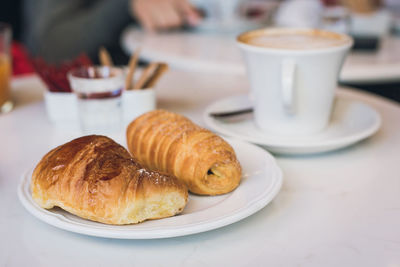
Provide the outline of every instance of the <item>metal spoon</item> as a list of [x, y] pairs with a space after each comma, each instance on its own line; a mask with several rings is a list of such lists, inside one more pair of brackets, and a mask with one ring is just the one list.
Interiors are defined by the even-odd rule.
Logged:
[[244, 114], [251, 113], [253, 112], [253, 108], [247, 108], [245, 109], [238, 110], [232, 111], [227, 111], [217, 112], [213, 112], [209, 113], [209, 115], [215, 118], [223, 118], [240, 115]]

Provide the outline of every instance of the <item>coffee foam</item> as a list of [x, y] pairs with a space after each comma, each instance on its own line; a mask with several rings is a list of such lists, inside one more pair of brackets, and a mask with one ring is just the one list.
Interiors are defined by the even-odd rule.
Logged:
[[251, 31], [243, 34], [238, 37], [239, 42], [254, 46], [277, 49], [299, 50], [316, 49], [335, 47], [350, 44], [351, 40], [348, 36], [331, 32], [319, 30], [310, 30], [306, 29], [302, 30], [288, 29], [268, 29], [262, 30]]

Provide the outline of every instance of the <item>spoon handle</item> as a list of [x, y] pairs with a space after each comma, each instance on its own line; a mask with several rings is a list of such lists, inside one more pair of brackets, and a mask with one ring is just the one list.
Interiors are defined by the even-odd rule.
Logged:
[[216, 112], [212, 112], [208, 114], [211, 116], [217, 118], [224, 118], [232, 116], [243, 115], [241, 114], [251, 113], [253, 112], [253, 108], [248, 108], [239, 110], [232, 111], [228, 111]]

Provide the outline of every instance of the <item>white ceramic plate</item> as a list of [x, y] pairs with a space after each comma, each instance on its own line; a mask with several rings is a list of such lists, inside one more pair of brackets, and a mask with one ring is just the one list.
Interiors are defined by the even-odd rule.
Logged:
[[374, 134], [379, 128], [381, 124], [381, 119], [379, 113], [366, 104], [347, 97], [345, 90], [338, 90], [330, 123], [323, 131], [315, 134], [304, 136], [291, 136], [291, 137], [265, 133], [259, 130], [253, 122], [252, 113], [245, 116], [233, 117], [229, 119], [216, 119], [208, 114], [215, 112], [238, 110], [251, 107], [251, 103], [247, 95], [240, 95], [226, 98], [216, 102], [207, 107], [204, 113], [204, 119], [207, 126], [216, 131], [222, 134], [263, 146], [272, 152], [283, 154], [304, 154], [319, 153], [334, 150], [348, 146], [366, 138]]
[[220, 196], [211, 197], [190, 195], [188, 203], [181, 215], [158, 220], [146, 221], [140, 224], [119, 226], [102, 224], [80, 218], [58, 208], [47, 210], [41, 208], [32, 200], [30, 189], [32, 170], [25, 173], [18, 187], [18, 195], [22, 204], [32, 215], [45, 222], [56, 227], [73, 232], [100, 237], [127, 239], [149, 239], [182, 236], [207, 231], [228, 225], [250, 216], [268, 204], [278, 193], [282, 184], [282, 173], [275, 160], [268, 152], [254, 145], [234, 140], [228, 140], [235, 150], [243, 169], [243, 176], [240, 186], [233, 192]]

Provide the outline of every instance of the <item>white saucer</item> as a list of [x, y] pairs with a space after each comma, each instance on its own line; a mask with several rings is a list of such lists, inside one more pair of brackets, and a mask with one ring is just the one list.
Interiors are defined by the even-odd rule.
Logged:
[[275, 153], [288, 154], [307, 154], [325, 152], [345, 147], [364, 139], [374, 134], [379, 128], [381, 124], [381, 119], [379, 113], [365, 103], [349, 98], [346, 94], [346, 90], [340, 88], [337, 92], [331, 121], [327, 128], [321, 132], [312, 135], [291, 137], [271, 134], [267, 134], [258, 129], [254, 123], [252, 114], [242, 115], [236, 118], [232, 117], [229, 119], [216, 119], [208, 114], [215, 112], [238, 110], [251, 107], [251, 103], [247, 95], [240, 95], [226, 98], [218, 101], [207, 107], [204, 113], [204, 119], [207, 126], [213, 130], [225, 135], [233, 137], [260, 145]]
[[254, 145], [237, 140], [226, 139], [234, 148], [242, 167], [242, 179], [239, 187], [230, 193], [218, 196], [198, 196], [190, 194], [188, 204], [180, 215], [162, 219], [146, 221], [140, 224], [124, 225], [108, 225], [83, 219], [58, 208], [46, 210], [38, 206], [32, 198], [30, 187], [32, 169], [23, 174], [17, 190], [19, 199], [25, 208], [35, 217], [50, 225], [69, 231], [82, 234], [101, 237], [123, 239], [150, 239], [182, 236], [211, 230], [228, 225], [243, 219], [255, 213], [270, 203], [280, 190], [282, 183], [282, 172], [275, 160], [268, 152]]

